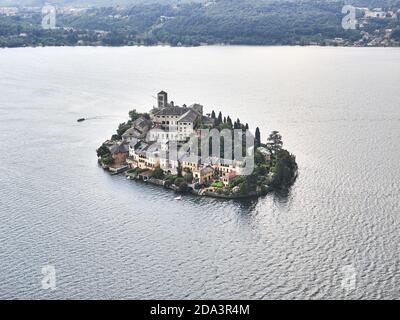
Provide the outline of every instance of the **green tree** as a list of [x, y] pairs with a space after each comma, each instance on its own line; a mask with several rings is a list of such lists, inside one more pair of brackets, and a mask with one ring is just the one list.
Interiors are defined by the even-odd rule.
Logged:
[[161, 166], [157, 166], [152, 173], [152, 177], [156, 179], [160, 179], [160, 180], [164, 179], [164, 171], [159, 167]]
[[291, 155], [287, 150], [281, 150], [277, 151], [275, 165], [273, 169], [274, 175], [272, 183], [272, 186], [277, 189], [288, 189], [295, 178], [296, 177], [297, 167], [295, 156]]
[[187, 193], [189, 190], [188, 184], [185, 182], [184, 182], [180, 184], [178, 188], [178, 192], [183, 193]]
[[266, 186], [265, 185], [261, 185], [261, 189], [260, 187], [261, 191], [261, 193], [262, 195], [266, 195], [268, 192], [268, 190]]
[[101, 157], [105, 155], [111, 154], [111, 153], [108, 147], [104, 144], [101, 146], [96, 150], [98, 158], [99, 157]]
[[239, 186], [239, 191], [241, 194], [245, 194], [248, 193], [248, 185], [246, 181], [244, 182], [242, 182]]
[[260, 146], [261, 142], [261, 136], [259, 127], [257, 127], [255, 131], [255, 147], [258, 148]]
[[269, 135], [267, 144], [268, 148], [272, 154], [275, 154], [282, 149], [283, 145], [282, 137], [278, 131], [274, 131]]
[[254, 161], [257, 166], [266, 164], [266, 160], [264, 155], [258, 150], [255, 150], [254, 155]]
[[174, 181], [175, 186], [179, 188], [183, 183], [186, 183], [184, 179], [185, 178], [179, 177], [177, 177]]
[[136, 110], [137, 109], [132, 109], [134, 110], [129, 111], [129, 116], [132, 121], [133, 121], [137, 120], [140, 116], [139, 112], [138, 114]]
[[131, 123], [127, 122], [128, 123], [123, 123], [119, 124], [119, 126], [117, 130], [117, 135], [119, 139], [121, 139], [123, 134], [129, 129], [131, 128]]
[[242, 127], [242, 125], [239, 118], [238, 118], [236, 122], [237, 122], [237, 129], [241, 129]]
[[213, 110], [212, 109], [211, 118], [213, 119], [217, 118], [216, 117], [215, 111]]
[[106, 154], [101, 157], [101, 162], [106, 165], [112, 165], [114, 161], [111, 154]]
[[218, 125], [222, 123], [223, 123], [223, 119], [222, 114], [223, 113], [219, 112], [217, 122]]
[[230, 129], [234, 128], [233, 127], [232, 121], [230, 117], [228, 115], [227, 119], [227, 123]]
[[182, 166], [180, 161], [178, 161], [177, 174], [177, 175], [180, 179], [182, 176]]
[[141, 117], [145, 118], [146, 119], [150, 119], [150, 115], [147, 113], [139, 113], [134, 109], [130, 111], [129, 112], [129, 117], [131, 121], [132, 122], [140, 118]]
[[187, 173], [184, 177], [185, 182], [189, 184], [192, 183], [193, 179], [193, 173], [189, 172], [190, 173]]

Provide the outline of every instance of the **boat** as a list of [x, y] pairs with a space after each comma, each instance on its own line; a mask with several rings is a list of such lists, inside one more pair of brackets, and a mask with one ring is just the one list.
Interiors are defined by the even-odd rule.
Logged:
[[182, 196], [179, 196], [174, 199], [176, 200], [182, 200]]
[[82, 122], [85, 121], [85, 118], [80, 118], [76, 121], [78, 122]]

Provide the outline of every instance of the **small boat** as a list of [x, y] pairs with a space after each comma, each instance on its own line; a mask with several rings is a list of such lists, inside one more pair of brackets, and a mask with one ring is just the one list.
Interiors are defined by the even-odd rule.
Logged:
[[179, 196], [174, 199], [175, 200], [182, 200], [182, 196]]
[[80, 118], [76, 121], [78, 122], [82, 122], [85, 121], [85, 118]]

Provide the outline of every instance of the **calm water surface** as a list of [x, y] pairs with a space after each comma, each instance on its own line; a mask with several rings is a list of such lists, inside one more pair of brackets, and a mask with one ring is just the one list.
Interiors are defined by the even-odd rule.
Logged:
[[[269, 299], [300, 298], [309, 299], [400, 298], [399, 230], [400, 166], [400, 49], [385, 48], [212, 47], [187, 48], [152, 47], [148, 48], [30, 48], [0, 50], [0, 298], [101, 298], [211, 298]], [[199, 102], [209, 111], [214, 109], [260, 128], [264, 139], [272, 129], [281, 130], [286, 148], [296, 154], [301, 174], [288, 196], [270, 195], [257, 201], [242, 202], [186, 197], [180, 202], [174, 201], [174, 193], [106, 174], [96, 164], [95, 150], [105, 138], [109, 137], [131, 108], [146, 112], [155, 102], [152, 96], [161, 89], [166, 89], [176, 104]], [[41, 289], [41, 268], [51, 264], [57, 269], [57, 289], [49, 292]], [[342, 285], [347, 266], [355, 269], [355, 290], [345, 290]], [[95, 117], [78, 125], [76, 118]]]

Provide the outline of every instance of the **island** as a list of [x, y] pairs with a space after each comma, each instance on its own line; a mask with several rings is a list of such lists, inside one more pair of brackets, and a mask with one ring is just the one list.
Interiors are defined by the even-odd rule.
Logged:
[[287, 191], [295, 182], [298, 172], [295, 156], [283, 148], [282, 137], [278, 131], [271, 132], [266, 143], [262, 142], [259, 128], [252, 134], [247, 123], [243, 123], [240, 119], [233, 121], [230, 116], [223, 116], [220, 111], [217, 116], [215, 111], [205, 114], [203, 105], [196, 103], [189, 106], [185, 105], [179, 106], [168, 100], [168, 92], [162, 91], [157, 94], [157, 104], [147, 113], [140, 113], [135, 110], [129, 111], [129, 120], [119, 125], [115, 134], [97, 149], [98, 163], [112, 174], [125, 174], [128, 179], [138, 180], [172, 189], [179, 193], [191, 193], [196, 195], [232, 199], [263, 196], [272, 191]]

